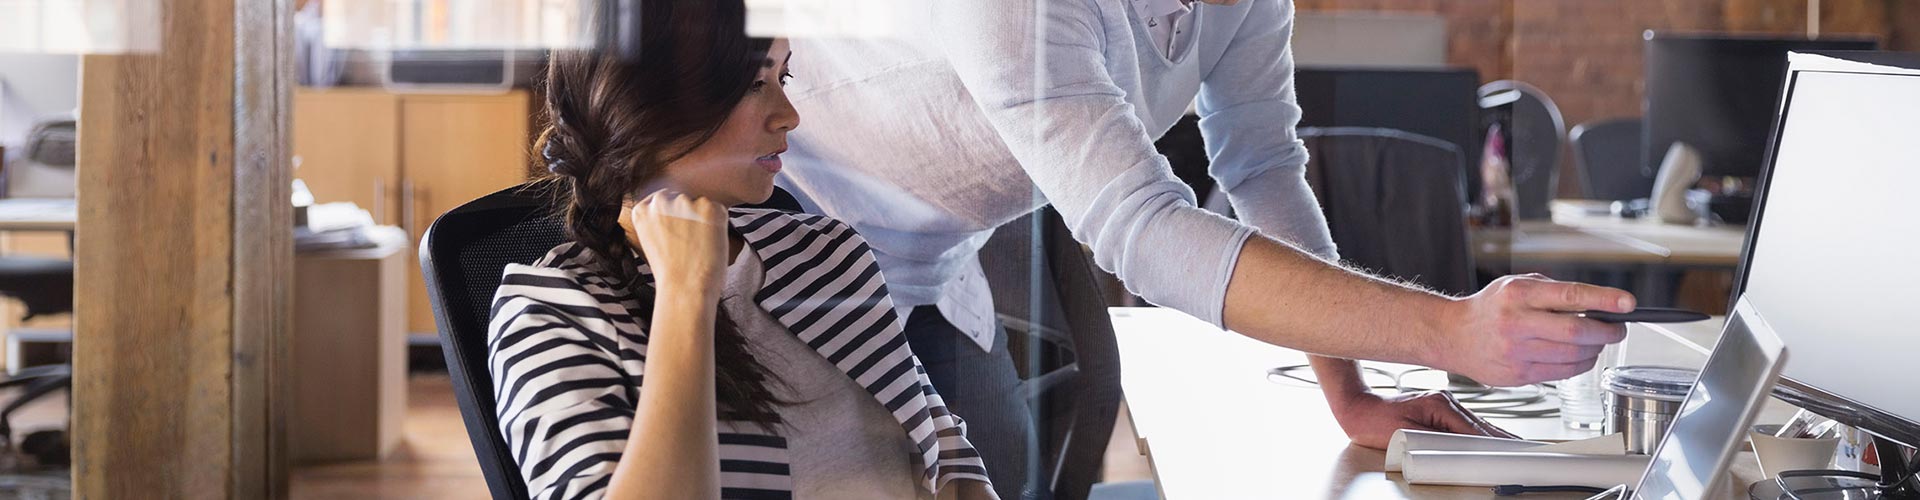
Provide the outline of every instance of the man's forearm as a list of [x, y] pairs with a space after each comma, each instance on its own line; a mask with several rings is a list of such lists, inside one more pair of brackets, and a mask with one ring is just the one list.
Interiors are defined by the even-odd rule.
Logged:
[[[1446, 319], [1454, 307], [1453, 300], [1432, 293], [1358, 273], [1317, 258], [1271, 238], [1255, 234], [1244, 243], [1227, 287], [1223, 319], [1229, 329], [1266, 342], [1326, 356], [1431, 365], [1432, 347], [1443, 341]], [[1316, 361], [1317, 376], [1325, 364], [1335, 375], [1344, 373], [1336, 360]], [[1357, 370], [1348, 362], [1346, 380], [1357, 380]]]

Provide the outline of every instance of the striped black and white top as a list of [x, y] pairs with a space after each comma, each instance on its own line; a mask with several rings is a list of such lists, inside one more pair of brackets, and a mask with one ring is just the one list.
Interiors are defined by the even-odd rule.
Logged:
[[[567, 242], [532, 265], [508, 265], [492, 307], [490, 359], [500, 424], [530, 491], [535, 498], [598, 498], [603, 494], [626, 443], [643, 378], [647, 344], [647, 317], [639, 303], [613, 278], [598, 272], [592, 251]], [[753, 299], [779, 323], [867, 392], [896, 420], [919, 451], [914, 459], [921, 484], [930, 493], [956, 479], [988, 481], [983, 463], [966, 438], [964, 421], [949, 412], [906, 343], [895, 309], [866, 242], [845, 224], [820, 216], [753, 209], [733, 209], [730, 222], [763, 266], [763, 283]], [[717, 421], [722, 498], [790, 498], [793, 490], [786, 438], [749, 422]], [[651, 284], [651, 274], [643, 263], [639, 276]]]

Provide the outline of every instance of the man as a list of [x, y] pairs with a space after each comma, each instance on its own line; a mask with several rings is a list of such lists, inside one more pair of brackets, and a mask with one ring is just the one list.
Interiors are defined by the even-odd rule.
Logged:
[[[847, 221], [872, 243], [898, 304], [907, 310], [909, 341], [952, 409], [968, 421], [1004, 499], [1038, 467], [1024, 461], [1028, 423], [975, 254], [994, 228], [1050, 202], [1104, 267], [1145, 298], [1263, 341], [1328, 356], [1312, 360], [1332, 411], [1355, 443], [1380, 449], [1399, 427], [1503, 435], [1443, 395], [1378, 396], [1367, 391], [1352, 359], [1365, 358], [1433, 366], [1501, 386], [1565, 378], [1590, 368], [1603, 345], [1623, 339], [1624, 330], [1559, 312], [1594, 309], [1630, 311], [1633, 299], [1622, 291], [1528, 277], [1505, 277], [1472, 297], [1451, 299], [1340, 267], [1325, 222], [1303, 177], [1307, 153], [1293, 132], [1300, 115], [1292, 90], [1292, 5], [1286, 0], [963, 0], [939, 0], [902, 5], [916, 21], [895, 28], [908, 36], [892, 40], [796, 40], [791, 99], [811, 125], [794, 132], [782, 183], [805, 207]], [[1198, 209], [1191, 190], [1177, 180], [1153, 144], [1196, 99], [1214, 176], [1244, 220], [1238, 222]]]

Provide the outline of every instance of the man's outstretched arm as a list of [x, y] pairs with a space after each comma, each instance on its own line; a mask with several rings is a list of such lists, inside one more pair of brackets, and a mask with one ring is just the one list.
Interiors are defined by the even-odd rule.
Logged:
[[[1301, 114], [1294, 92], [1294, 61], [1289, 47], [1293, 17], [1289, 2], [1245, 2], [1236, 6], [1199, 6], [1195, 9], [1240, 9], [1238, 25], [1210, 24], [1212, 29], [1232, 29], [1231, 38], [1214, 69], [1204, 79], [1197, 107], [1210, 158], [1210, 171], [1243, 221], [1272, 236], [1331, 263], [1339, 260], [1316, 198], [1303, 177], [1309, 153], [1297, 138], [1295, 127]], [[1362, 381], [1356, 363], [1349, 359], [1313, 355], [1311, 362], [1331, 411], [1352, 440], [1364, 446], [1384, 448], [1393, 431], [1402, 428], [1500, 436], [1508, 434], [1476, 417], [1447, 394], [1381, 396], [1371, 391]]]
[[[1138, 295], [1270, 343], [1338, 357], [1419, 363], [1462, 372], [1491, 384], [1571, 371], [1584, 359], [1590, 364], [1600, 345], [1624, 336], [1622, 330], [1554, 314], [1519, 314], [1521, 291], [1561, 287], [1533, 279], [1505, 279], [1476, 300], [1458, 301], [1351, 272], [1194, 206], [1194, 198], [1157, 153], [1126, 96], [1106, 72], [1100, 16], [1084, 2], [1048, 2], [1043, 10], [1035, 0], [954, 0], [935, 4], [940, 20], [934, 28], [953, 68], [999, 137], [1081, 240], [1090, 244], [1101, 267], [1115, 273]], [[1551, 353], [1565, 360], [1549, 366], [1526, 359], [1528, 374], [1499, 368], [1510, 363], [1465, 365], [1427, 351], [1455, 342], [1472, 342], [1483, 348], [1526, 348], [1509, 354]], [[1561, 338], [1580, 333], [1585, 344], [1505, 341], [1528, 334], [1545, 335], [1540, 328], [1556, 328]], [[1487, 324], [1507, 329], [1475, 337], [1457, 332], [1481, 332]], [[1485, 352], [1463, 347], [1457, 352]]]
[[1471, 297], [1451, 298], [1362, 274], [1308, 255], [1287, 244], [1262, 236], [1247, 239], [1227, 290], [1224, 321], [1230, 329], [1267, 342], [1334, 357], [1371, 359], [1427, 366], [1462, 374], [1495, 386], [1512, 386], [1567, 378], [1592, 368], [1603, 346], [1624, 339], [1624, 327], [1576, 317], [1566, 312], [1588, 310], [1631, 311], [1634, 299], [1624, 291], [1584, 284], [1559, 282], [1535, 275], [1503, 277]]

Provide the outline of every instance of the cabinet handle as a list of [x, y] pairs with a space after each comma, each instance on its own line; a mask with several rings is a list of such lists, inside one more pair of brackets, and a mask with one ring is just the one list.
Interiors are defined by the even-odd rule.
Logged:
[[375, 224], [384, 224], [388, 219], [386, 215], [387, 207], [387, 198], [389, 194], [383, 178], [375, 178], [373, 181], [373, 191], [375, 195], [373, 198], [371, 210]]
[[418, 237], [419, 233], [415, 230], [416, 226], [415, 216], [416, 188], [409, 177], [402, 180], [402, 191], [401, 210], [402, 226], [408, 234], [410, 239]]

